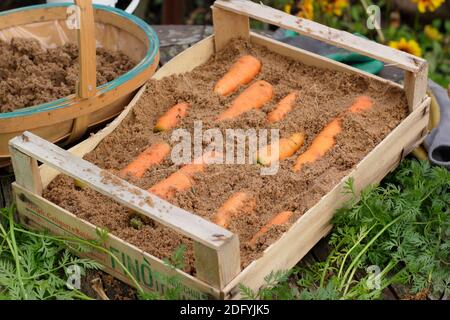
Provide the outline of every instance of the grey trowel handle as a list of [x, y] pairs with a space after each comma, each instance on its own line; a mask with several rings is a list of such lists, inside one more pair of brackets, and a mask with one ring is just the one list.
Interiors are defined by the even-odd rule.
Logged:
[[450, 100], [447, 91], [443, 88], [432, 81], [429, 81], [429, 85], [433, 92], [438, 102], [440, 109], [440, 122], [437, 128], [433, 129], [429, 136], [427, 137], [426, 142], [428, 149], [428, 157], [432, 163], [443, 166], [450, 170]]

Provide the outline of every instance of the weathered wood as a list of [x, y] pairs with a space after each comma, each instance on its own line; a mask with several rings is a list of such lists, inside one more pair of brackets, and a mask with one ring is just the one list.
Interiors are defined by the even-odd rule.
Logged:
[[425, 63], [419, 71], [415, 73], [409, 71], [405, 71], [404, 83], [404, 87], [409, 106], [410, 112], [417, 108], [427, 96], [428, 82], [428, 65]]
[[[293, 16], [265, 5], [245, 0], [218, 0], [214, 3], [214, 7], [236, 13], [238, 15], [245, 15], [251, 18], [297, 32], [302, 35], [323, 41], [330, 44], [392, 64], [409, 71], [418, 72], [426, 61], [422, 59], [406, 53], [377, 43], [354, 35], [350, 33], [334, 29], [310, 20]], [[229, 30], [230, 33], [234, 30]]]
[[[196, 272], [198, 278], [217, 288], [222, 289], [240, 273], [240, 254], [239, 239], [236, 235], [228, 240], [227, 244], [223, 246], [220, 250], [214, 250], [198, 242], [194, 242], [194, 248]], [[216, 270], [222, 270], [219, 272]]]
[[253, 32], [250, 32], [252, 43], [267, 47], [272, 51], [289, 58], [301, 62], [306, 65], [329, 69], [330, 70], [349, 72], [371, 78], [390, 85], [402, 88], [402, 86], [397, 83], [363, 71], [348, 65], [330, 59], [325, 57], [300, 48], [274, 40]]
[[[37, 160], [22, 152], [15, 147], [10, 145], [10, 151], [12, 164], [14, 169], [15, 177], [16, 181], [20, 184], [26, 189], [34, 194], [41, 195], [43, 190], [42, 183], [40, 176], [39, 171]], [[21, 138], [26, 139], [26, 136]]]
[[249, 18], [245, 15], [238, 14], [223, 10], [214, 6], [212, 7], [213, 14], [214, 29], [215, 41], [215, 45], [216, 51], [223, 49], [231, 39], [239, 37], [245, 39], [249, 39], [250, 33]]
[[[221, 296], [218, 290], [182, 271], [169, 266], [161, 260], [122, 240], [112, 234], [108, 234], [104, 247], [108, 249], [123, 263], [144, 289], [151, 290], [163, 293], [168, 286], [167, 277], [176, 276], [182, 291], [182, 296], [188, 299], [217, 299]], [[59, 236], [76, 237], [88, 240], [98, 240], [97, 227], [86, 221], [80, 219], [66, 210], [35, 194], [22, 187], [18, 183], [14, 183], [13, 187], [18, 211], [20, 215], [21, 222], [34, 229], [47, 231]], [[96, 251], [80, 254], [84, 256], [96, 260], [104, 266], [103, 270], [132, 286], [135, 285], [116, 262], [107, 254]]]
[[[200, 267], [199, 272], [203, 279], [221, 289], [239, 273], [240, 267], [239, 241], [235, 235], [223, 228], [198, 216], [176, 207], [152, 194], [137, 187], [80, 158], [76, 157], [64, 150], [30, 133], [26, 132], [11, 141], [11, 151], [13, 155], [13, 163], [17, 171], [18, 183], [39, 196], [42, 192], [42, 186], [38, 172], [37, 162], [29, 157], [37, 159], [79, 181], [133, 210], [154, 220], [192, 239], [198, 243], [195, 248], [195, 255], [199, 257], [198, 263]], [[32, 171], [39, 180], [39, 185], [28, 174]], [[22, 164], [22, 152], [24, 156], [25, 165]], [[31, 159], [33, 165], [27, 165]], [[16, 149], [21, 151], [16, 154]]]
[[[182, 234], [211, 248], [219, 248], [226, 243], [234, 236], [231, 232], [186, 211], [176, 207], [152, 194], [133, 185], [115, 176], [83, 159], [76, 157], [68, 152], [26, 131], [22, 136], [15, 138], [10, 143], [13, 148], [28, 156], [38, 160], [69, 176], [82, 182], [91, 188], [136, 211], [160, 223], [173, 229]], [[28, 188], [35, 183], [26, 180], [30, 177], [18, 175], [18, 183]], [[19, 163], [17, 173], [26, 172]]]

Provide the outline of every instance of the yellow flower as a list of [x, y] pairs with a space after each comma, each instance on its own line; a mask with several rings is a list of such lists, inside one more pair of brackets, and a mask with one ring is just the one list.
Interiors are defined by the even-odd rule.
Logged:
[[422, 13], [424, 13], [427, 11], [433, 12], [434, 11], [442, 5], [442, 2], [443, 4], [445, 0], [411, 0], [415, 3], [417, 3], [418, 10]]
[[315, 19], [314, 18], [314, 4], [313, 0], [301, 0], [297, 5], [298, 10], [297, 16], [311, 20]]
[[328, 14], [331, 15], [341, 16], [342, 14], [342, 9], [343, 9], [349, 6], [349, 1], [347, 0], [321, 0], [321, 2], [320, 3], [323, 11]]
[[285, 4], [284, 8], [284, 12], [285, 12], [289, 14], [290, 14], [292, 9], [292, 5], [290, 4]]
[[400, 41], [390, 41], [389, 44], [390, 47], [406, 52], [419, 57], [422, 55], [422, 50], [418, 43], [414, 40], [411, 40], [413, 39], [407, 41], [405, 38], [401, 38]]
[[426, 25], [428, 26], [425, 26], [424, 31], [425, 35], [430, 39], [436, 41], [441, 41], [443, 38], [442, 34], [440, 33], [438, 29], [435, 28], [430, 25]]

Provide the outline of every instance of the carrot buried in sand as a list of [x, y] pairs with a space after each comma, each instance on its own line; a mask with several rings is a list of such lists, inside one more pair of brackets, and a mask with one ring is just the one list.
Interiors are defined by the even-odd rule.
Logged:
[[204, 172], [206, 164], [210, 161], [219, 156], [217, 153], [211, 152], [203, 155], [199, 161], [194, 161], [194, 163], [188, 164], [184, 166], [180, 169], [172, 174], [167, 178], [159, 182], [150, 188], [148, 191], [164, 199], [168, 200], [174, 197], [177, 192], [183, 192], [188, 190], [193, 187], [194, 181], [193, 179], [196, 174]]
[[160, 132], [169, 130], [175, 127], [179, 123], [180, 119], [184, 118], [187, 114], [191, 104], [184, 102], [175, 105], [168, 110], [162, 117], [158, 119], [153, 131], [155, 132]]
[[132, 175], [137, 178], [142, 178], [147, 170], [151, 167], [155, 165], [160, 164], [167, 156], [170, 152], [171, 149], [168, 143], [162, 142], [164, 143], [157, 143], [152, 145], [141, 153], [140, 155], [123, 169], [122, 168], [121, 173], [125, 175], [128, 174]]
[[[314, 162], [325, 155], [335, 144], [335, 138], [342, 130], [342, 117], [337, 117], [326, 126], [317, 136], [313, 141], [309, 149], [299, 156], [294, 166], [294, 172], [300, 171], [304, 164]], [[354, 113], [360, 113], [369, 109], [373, 106], [373, 102], [368, 96], [362, 96], [357, 98], [353, 104], [348, 110], [349, 112]]]
[[292, 156], [303, 146], [305, 139], [305, 135], [302, 133], [295, 133], [288, 138], [283, 138], [278, 141], [279, 145], [278, 152], [274, 152], [274, 144], [267, 146], [258, 152], [257, 161], [260, 165], [268, 166], [277, 161], [281, 161]]
[[274, 91], [272, 86], [270, 83], [261, 80], [256, 82], [251, 85], [236, 98], [228, 109], [219, 115], [217, 119], [219, 121], [229, 120], [237, 117], [242, 114], [254, 109], [259, 109], [266, 103], [270, 101], [273, 97]]
[[261, 62], [256, 58], [250, 55], [246, 55], [239, 58], [233, 65], [230, 69], [217, 83], [214, 88], [214, 92], [224, 96], [231, 94], [239, 88], [239, 86], [247, 84], [252, 81], [261, 70]]
[[297, 93], [296, 92], [292, 92], [282, 99], [277, 105], [275, 109], [268, 114], [267, 119], [269, 123], [272, 123], [277, 122], [283, 120], [286, 116], [293, 108], [297, 97]]
[[256, 205], [255, 201], [248, 193], [244, 192], [237, 192], [230, 197], [218, 210], [217, 212], [213, 217], [213, 222], [220, 226], [224, 228], [228, 227], [233, 218], [239, 214], [246, 214], [250, 213], [255, 209]]
[[273, 218], [256, 233], [248, 243], [251, 247], [255, 246], [259, 238], [265, 234], [271, 229], [276, 226], [280, 226], [285, 224], [289, 222], [290, 218], [293, 216], [293, 212], [289, 211], [285, 211], [278, 214]]

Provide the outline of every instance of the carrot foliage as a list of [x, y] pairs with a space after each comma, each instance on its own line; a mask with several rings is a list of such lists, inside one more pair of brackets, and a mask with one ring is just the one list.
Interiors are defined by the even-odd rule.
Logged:
[[274, 286], [272, 278], [269, 291], [266, 286], [256, 293], [246, 288], [242, 288], [243, 297], [276, 298], [286, 298], [286, 291], [289, 299], [378, 299], [382, 297], [383, 290], [392, 285], [402, 286], [410, 296], [439, 298], [450, 295], [450, 172], [443, 168], [430, 166], [428, 162], [420, 162], [413, 160], [405, 160], [396, 172], [387, 177], [380, 186], [372, 186], [362, 191], [357, 198], [353, 180], [347, 182], [345, 193], [350, 199], [345, 206], [336, 213], [334, 220], [334, 228], [329, 239], [330, 253], [325, 262], [315, 262], [297, 267], [287, 273], [290, 277]]

